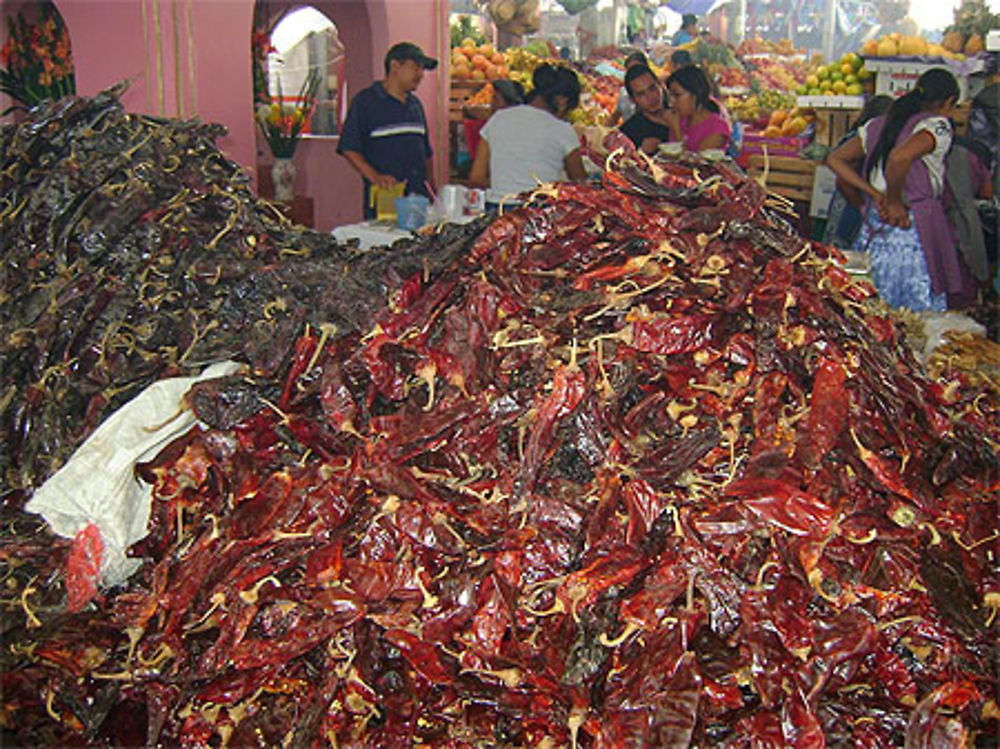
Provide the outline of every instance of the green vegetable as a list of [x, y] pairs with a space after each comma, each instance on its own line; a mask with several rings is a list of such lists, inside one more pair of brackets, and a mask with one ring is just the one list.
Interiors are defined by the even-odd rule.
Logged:
[[597, 4], [598, 0], [557, 0], [559, 3], [568, 14], [573, 15], [577, 14]]

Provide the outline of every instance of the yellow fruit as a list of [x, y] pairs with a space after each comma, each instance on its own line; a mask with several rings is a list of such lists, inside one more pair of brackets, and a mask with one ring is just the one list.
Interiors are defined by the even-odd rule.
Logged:
[[819, 85], [819, 79], [817, 75], [813, 74], [806, 77], [805, 84], [808, 88], [817, 88]]
[[773, 137], [781, 135], [781, 129], [777, 126], [768, 125], [763, 132], [764, 136]]
[[866, 41], [862, 47], [862, 54], [866, 56], [876, 56], [878, 53], [878, 40], [872, 39], [873, 40]]
[[863, 66], [858, 70], [857, 75], [858, 80], [862, 81], [870, 79], [872, 74], [867, 68]]
[[808, 126], [808, 122], [806, 118], [800, 116], [792, 119], [792, 130], [795, 135], [799, 134], [803, 132]]
[[892, 38], [884, 37], [879, 42], [877, 48], [877, 56], [882, 57], [894, 57], [898, 55], [898, 48], [896, 43]]
[[958, 52], [962, 52], [964, 47], [964, 41], [961, 33], [955, 30], [945, 34], [942, 40], [942, 45], [946, 50], [957, 53]]
[[840, 71], [846, 79], [847, 76], [853, 75], [854, 71], [854, 66], [848, 62], [841, 65]]
[[844, 94], [847, 88], [847, 84], [842, 80], [837, 80], [832, 85], [832, 90], [837, 94]]
[[863, 90], [860, 84], [856, 83], [852, 83], [847, 86], [845, 93], [852, 96], [861, 95]]
[[904, 36], [899, 45], [899, 54], [907, 56], [919, 56], [924, 55], [927, 51], [927, 41], [920, 37], [910, 36]]
[[830, 72], [826, 66], [822, 66], [817, 69], [816, 74], [819, 80], [823, 80], [829, 78]]
[[979, 34], [973, 33], [966, 42], [962, 51], [967, 55], [973, 55], [983, 51], [984, 49], [984, 43], [982, 38]]

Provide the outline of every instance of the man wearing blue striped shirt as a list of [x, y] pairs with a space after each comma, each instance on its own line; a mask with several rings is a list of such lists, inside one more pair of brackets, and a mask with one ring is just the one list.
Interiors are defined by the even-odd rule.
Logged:
[[375, 211], [369, 198], [372, 184], [388, 189], [401, 182], [406, 184], [406, 192], [428, 195], [431, 171], [430, 160], [432, 153], [423, 106], [414, 93], [422, 80], [424, 71], [436, 69], [438, 61], [425, 55], [418, 45], [408, 42], [401, 42], [392, 46], [385, 56], [385, 79], [358, 93], [351, 102], [341, 133], [338, 150], [362, 177], [364, 182], [363, 204], [366, 218], [374, 218]]

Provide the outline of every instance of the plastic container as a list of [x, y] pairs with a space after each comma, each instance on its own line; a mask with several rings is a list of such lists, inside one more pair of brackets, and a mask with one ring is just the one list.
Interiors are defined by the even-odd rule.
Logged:
[[376, 185], [371, 186], [369, 200], [369, 207], [375, 207], [376, 221], [396, 222], [397, 218], [396, 200], [403, 195], [405, 188], [404, 183], [398, 183], [390, 188], [382, 188]]
[[397, 217], [397, 227], [403, 230], [413, 231], [425, 225], [427, 221], [427, 214], [430, 202], [428, 198], [422, 195], [410, 195], [403, 197], [395, 198], [395, 206]]

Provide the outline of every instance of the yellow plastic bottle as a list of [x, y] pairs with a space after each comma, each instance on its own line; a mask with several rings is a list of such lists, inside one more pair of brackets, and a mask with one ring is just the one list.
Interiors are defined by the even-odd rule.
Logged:
[[376, 221], [395, 223], [397, 219], [397, 214], [395, 202], [396, 198], [403, 196], [406, 186], [402, 183], [398, 183], [389, 188], [382, 188], [376, 185], [371, 186], [369, 198], [369, 207], [375, 208]]

